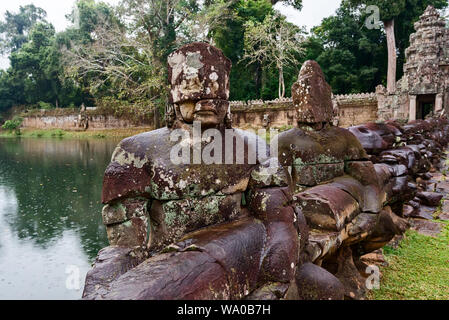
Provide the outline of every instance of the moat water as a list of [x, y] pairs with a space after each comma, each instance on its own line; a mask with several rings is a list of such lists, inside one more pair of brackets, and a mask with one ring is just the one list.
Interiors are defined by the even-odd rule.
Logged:
[[101, 220], [101, 190], [104, 171], [118, 142], [114, 140], [3, 139], [0, 137], [0, 299], [79, 299], [82, 293], [85, 276], [100, 249], [107, 245], [106, 232]]

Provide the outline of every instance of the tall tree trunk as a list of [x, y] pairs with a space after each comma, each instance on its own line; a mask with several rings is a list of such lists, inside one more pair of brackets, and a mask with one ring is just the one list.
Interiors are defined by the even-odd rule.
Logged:
[[160, 114], [159, 109], [156, 105], [154, 108], [153, 121], [155, 130], [160, 128], [162, 127], [161, 122], [161, 118]]
[[385, 21], [384, 20], [384, 24], [387, 38], [388, 54], [388, 63], [387, 86], [387, 92], [392, 93], [395, 91], [396, 79], [397, 57], [396, 48], [395, 34], [394, 29], [394, 19], [391, 20]]
[[279, 98], [284, 98], [285, 94], [285, 85], [283, 69], [281, 66], [279, 69]]
[[255, 73], [256, 79], [255, 84], [256, 82], [256, 91], [257, 97], [259, 97], [261, 96], [262, 88], [262, 83], [263, 71], [262, 67], [260, 63], [256, 63], [256, 67]]

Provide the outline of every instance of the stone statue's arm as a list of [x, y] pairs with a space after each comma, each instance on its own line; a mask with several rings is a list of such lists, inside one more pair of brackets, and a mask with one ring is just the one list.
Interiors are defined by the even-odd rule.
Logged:
[[289, 283], [293, 279], [299, 259], [300, 248], [304, 246], [308, 233], [307, 225], [301, 211], [293, 205], [290, 187], [290, 177], [287, 171], [278, 164], [277, 161], [271, 160], [273, 162], [265, 162], [252, 172], [248, 190], [247, 193], [248, 207], [252, 215], [262, 221], [265, 227], [267, 235], [267, 239], [263, 254], [263, 259], [260, 278], [262, 283], [273, 282]]
[[148, 239], [148, 212], [151, 205], [151, 196], [148, 191], [151, 180], [151, 177], [147, 169], [149, 162], [146, 158], [142, 159], [138, 157], [134, 154], [126, 151], [119, 146], [114, 153], [112, 160], [105, 172], [103, 186], [102, 201], [105, 205], [102, 212], [103, 222], [107, 229], [108, 238], [111, 245], [115, 246], [130, 247], [146, 247]]
[[110, 245], [100, 251], [92, 268], [87, 275], [83, 294], [83, 298], [100, 297], [108, 291], [109, 285], [123, 274], [139, 265], [148, 258], [147, 244], [148, 240], [148, 212], [152, 203], [151, 197], [145, 191], [149, 178], [144, 167], [138, 164], [123, 162], [123, 153], [118, 146], [105, 173], [103, 187], [102, 201], [105, 205], [102, 211], [103, 222], [106, 227], [108, 238]]
[[146, 247], [148, 239], [148, 209], [151, 204], [151, 200], [143, 197], [132, 197], [118, 200], [104, 206], [102, 213], [103, 222], [106, 226], [109, 243], [113, 246], [132, 247]]

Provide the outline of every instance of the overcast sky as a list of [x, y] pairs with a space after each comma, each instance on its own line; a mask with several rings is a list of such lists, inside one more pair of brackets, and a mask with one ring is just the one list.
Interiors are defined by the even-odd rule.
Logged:
[[[339, 6], [342, 0], [303, 0], [303, 10], [300, 12], [292, 8], [277, 4], [276, 8], [288, 17], [289, 21], [300, 26], [306, 26], [307, 30], [314, 26], [318, 25], [324, 17], [332, 15]], [[7, 11], [17, 12], [20, 6], [33, 3], [36, 6], [44, 9], [47, 13], [47, 20], [53, 24], [57, 31], [62, 31], [67, 27], [68, 23], [65, 17], [66, 14], [70, 13], [76, 0], [0, 0], [0, 19], [3, 19], [4, 13]], [[6, 68], [9, 64], [8, 58], [0, 57], [0, 68]], [[111, 4], [117, 4], [120, 0], [103, 0]]]

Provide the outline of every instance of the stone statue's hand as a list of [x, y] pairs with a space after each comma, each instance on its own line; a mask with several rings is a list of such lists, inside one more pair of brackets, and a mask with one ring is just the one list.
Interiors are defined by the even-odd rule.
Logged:
[[108, 238], [111, 245], [115, 246], [130, 247], [146, 247], [148, 236], [148, 199], [142, 198], [130, 198], [108, 204], [103, 208], [102, 215], [104, 224], [106, 225]]
[[147, 251], [140, 247], [128, 247], [110, 246], [100, 250], [92, 269], [87, 273], [83, 294], [83, 298], [87, 299], [99, 297], [106, 293], [110, 283], [125, 273], [138, 265], [148, 258]]

